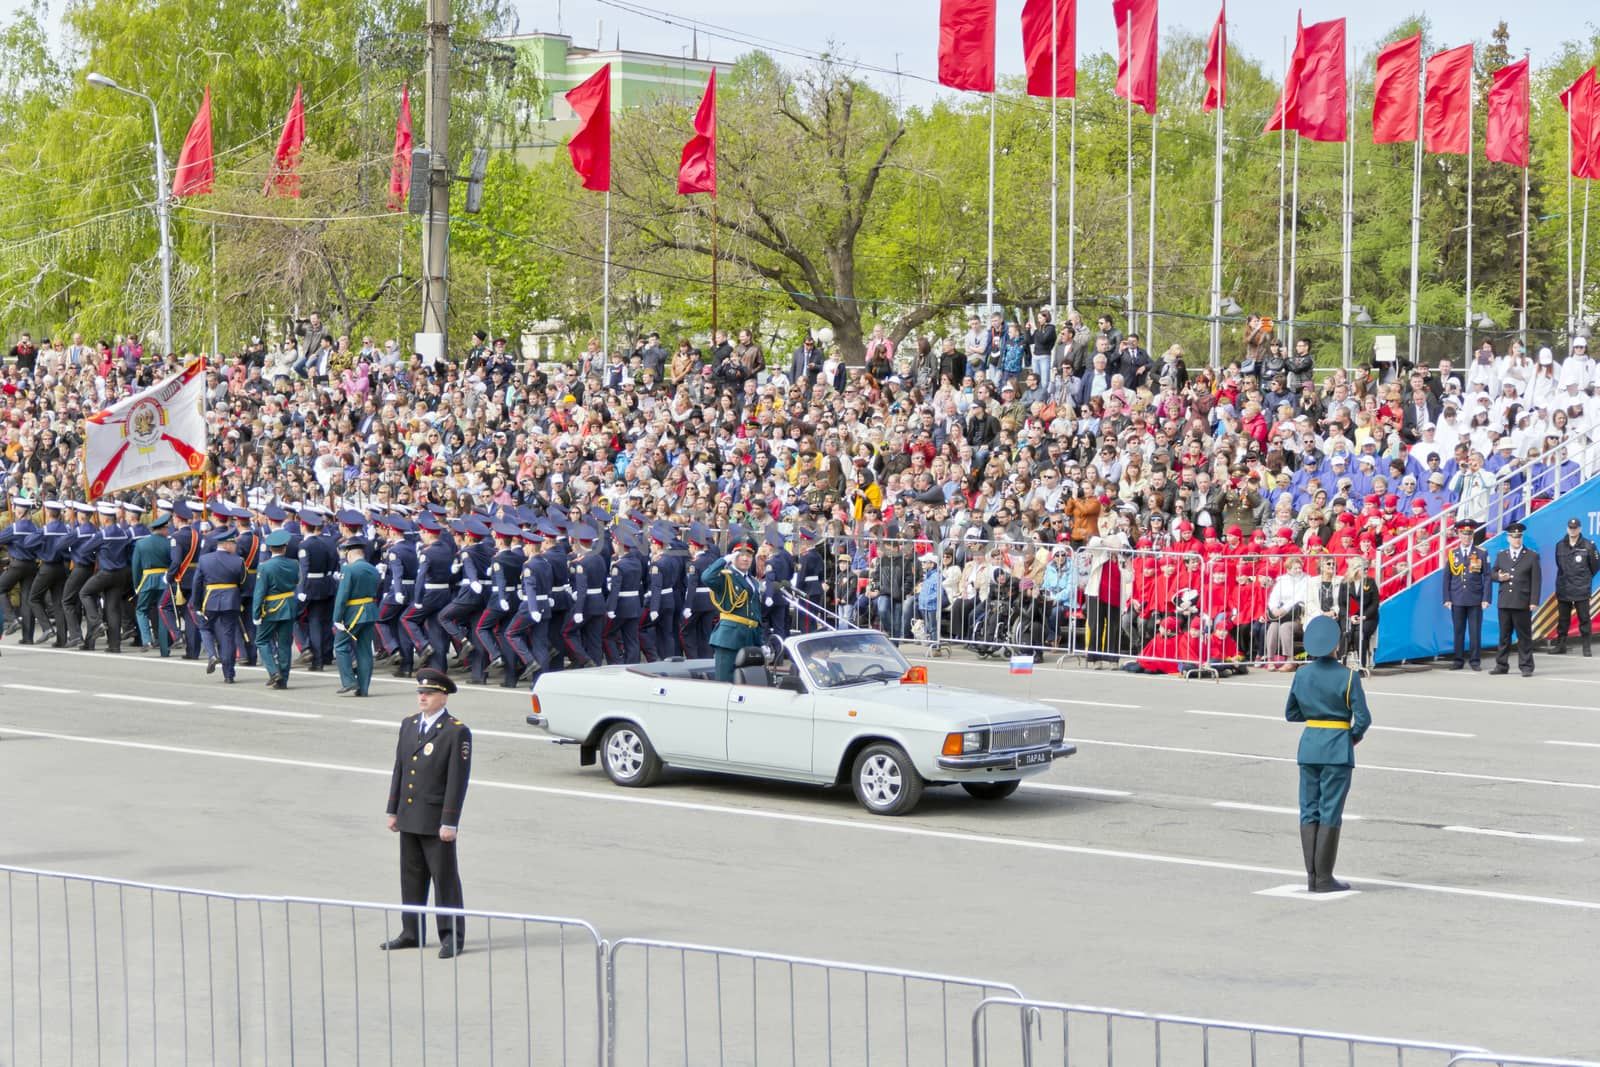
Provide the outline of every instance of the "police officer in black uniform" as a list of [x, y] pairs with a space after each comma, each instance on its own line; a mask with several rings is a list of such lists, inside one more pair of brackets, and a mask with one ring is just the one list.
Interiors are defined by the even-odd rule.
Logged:
[[685, 580], [684, 622], [681, 633], [683, 653], [689, 659], [711, 658], [710, 636], [719, 619], [719, 614], [712, 602], [708, 589], [701, 576], [719, 556], [714, 544], [715, 534], [701, 522], [691, 522], [686, 538], [692, 557]]
[[[471, 731], [447, 711], [446, 700], [457, 688], [445, 671], [425, 667], [416, 674], [418, 714], [407, 717], [401, 724], [386, 811], [388, 828], [400, 835], [402, 903], [415, 906], [426, 905], [431, 880], [436, 907], [461, 909], [463, 904], [456, 849], [457, 831], [471, 770]], [[437, 922], [441, 943], [439, 958], [452, 958], [462, 952], [465, 929], [460, 917], [440, 915]], [[417, 912], [403, 914], [401, 934], [380, 946], [387, 951], [420, 946], [422, 931]]]
[[[1569, 518], [1566, 537], [1555, 547], [1556, 576], [1555, 591], [1558, 609], [1558, 618], [1555, 643], [1551, 654], [1564, 654], [1572, 615], [1576, 612], [1583, 656], [1591, 656], [1591, 629], [1590, 604], [1595, 573], [1600, 572], [1600, 555], [1593, 542], [1582, 536], [1580, 519]], [[41, 578], [35, 578], [36, 590]], [[45, 573], [41, 563], [40, 577]]]
[[303, 608], [307, 650], [310, 656], [309, 671], [322, 671], [333, 662], [333, 608], [339, 580], [339, 556], [336, 539], [329, 533], [323, 533], [324, 520], [320, 509], [305, 504], [300, 510], [300, 522], [312, 531], [301, 542], [298, 553], [301, 574], [298, 598]]
[[1526, 678], [1534, 673], [1532, 625], [1532, 609], [1538, 604], [1541, 594], [1541, 562], [1537, 552], [1524, 545], [1525, 525], [1520, 522], [1512, 522], [1506, 526], [1507, 547], [1499, 552], [1494, 561], [1492, 579], [1499, 585], [1498, 606], [1500, 635], [1495, 668], [1489, 673], [1503, 676], [1509, 672], [1509, 651], [1515, 633], [1520, 673]]

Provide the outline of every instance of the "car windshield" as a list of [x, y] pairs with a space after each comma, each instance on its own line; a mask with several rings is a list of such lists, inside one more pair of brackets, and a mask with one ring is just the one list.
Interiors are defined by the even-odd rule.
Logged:
[[867, 682], [899, 679], [909, 667], [907, 662], [884, 635], [874, 632], [850, 632], [810, 637], [799, 643], [798, 651], [818, 689], [830, 689]]

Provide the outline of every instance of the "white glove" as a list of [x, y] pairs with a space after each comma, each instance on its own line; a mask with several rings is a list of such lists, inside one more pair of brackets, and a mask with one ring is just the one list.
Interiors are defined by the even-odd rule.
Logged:
[[691, 609], [684, 609], [682, 612], [682, 617], [687, 620], [691, 618], [693, 613]]
[[478, 581], [469, 582], [469, 586], [473, 594], [481, 594], [482, 590], [482, 583]]
[[650, 621], [654, 622], [658, 620], [660, 614], [658, 610], [652, 610], [650, 613]]
[[341, 622], [335, 622], [333, 625], [333, 629], [338, 632], [347, 632], [346, 626]]
[[498, 603], [500, 611], [509, 611], [510, 607], [509, 602], [502, 598]]
[[773, 606], [773, 599], [769, 597], [764, 599], [765, 606], [769, 607]]
[[308, 596], [303, 592], [299, 592], [301, 593], [297, 593], [297, 600], [301, 602], [305, 602]]
[[608, 620], [615, 620], [616, 616], [615, 611], [607, 611], [606, 616]]
[[531, 612], [530, 617], [535, 624], [540, 623], [543, 619], [543, 614], [540, 612]]
[[404, 605], [407, 599], [404, 593], [400, 592], [395, 595], [395, 602], [399, 605]]
[[575, 613], [570, 617], [575, 625], [582, 625], [584, 621], [584, 617], [582, 613]]

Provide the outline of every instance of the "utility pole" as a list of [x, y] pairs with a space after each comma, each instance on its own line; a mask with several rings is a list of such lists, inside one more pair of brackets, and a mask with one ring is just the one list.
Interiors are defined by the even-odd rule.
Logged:
[[426, 141], [430, 164], [428, 205], [422, 228], [423, 309], [422, 314], [422, 333], [438, 334], [442, 357], [448, 358], [448, 255], [450, 195], [453, 177], [448, 156], [450, 36], [448, 0], [427, 0], [426, 54]]

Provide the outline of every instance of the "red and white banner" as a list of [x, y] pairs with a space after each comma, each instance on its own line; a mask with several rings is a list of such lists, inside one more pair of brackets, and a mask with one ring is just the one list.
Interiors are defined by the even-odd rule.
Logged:
[[200, 473], [209, 448], [203, 410], [205, 368], [203, 359], [194, 359], [177, 374], [88, 418], [85, 427], [85, 473], [86, 499], [92, 502], [105, 494], [171, 478], [180, 478]]

